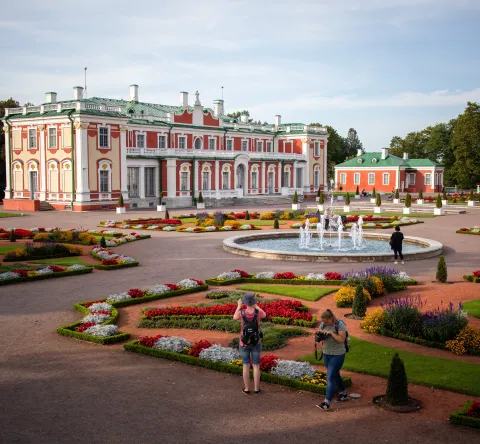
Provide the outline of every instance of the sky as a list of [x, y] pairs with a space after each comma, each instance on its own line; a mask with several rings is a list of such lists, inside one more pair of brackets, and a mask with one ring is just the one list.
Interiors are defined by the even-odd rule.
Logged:
[[273, 122], [273, 116], [280, 113], [283, 122], [321, 123], [330, 125], [345, 137], [349, 128], [355, 128], [366, 151], [376, 151], [390, 144], [391, 139], [455, 117], [464, 110], [468, 101], [480, 101], [480, 0], [201, 0], [165, 1], [84, 0], [78, 3], [53, 0], [19, 0], [3, 4], [0, 19], [0, 100], [12, 97], [21, 103], [43, 104], [46, 91], [57, 91], [59, 100], [73, 99], [73, 85], [84, 85], [84, 66], [87, 70], [88, 96], [129, 99], [129, 84], [139, 84], [139, 101], [175, 105], [180, 103], [179, 91], [188, 91], [191, 105], [197, 89], [203, 105], [211, 108], [223, 89], [226, 113], [247, 108], [254, 120]]

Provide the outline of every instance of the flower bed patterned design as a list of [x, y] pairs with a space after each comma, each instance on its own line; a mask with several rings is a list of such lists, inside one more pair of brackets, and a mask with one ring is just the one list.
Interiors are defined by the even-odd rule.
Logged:
[[[229, 302], [227, 303], [221, 303], [209, 306], [191, 306], [187, 307], [181, 306], [174, 306], [162, 308], [147, 308], [143, 310], [142, 319], [159, 319], [163, 318], [172, 319], [186, 319], [190, 318], [197, 319], [216, 317], [215, 318], [221, 317], [230, 318], [235, 312], [238, 304]], [[265, 310], [267, 314], [266, 321], [270, 321], [274, 323], [296, 325], [310, 327], [314, 327], [316, 320], [308, 310], [308, 307], [298, 301], [282, 300], [266, 300], [258, 303], [259, 307]]]
[[475, 428], [480, 428], [480, 401], [470, 400], [466, 402], [463, 408], [453, 413], [450, 417], [450, 423], [452, 424], [470, 427]]
[[140, 265], [138, 261], [130, 257], [116, 254], [108, 251], [108, 250], [101, 247], [96, 247], [92, 249], [91, 253], [93, 257], [101, 261], [101, 264], [95, 264], [93, 268], [104, 270], [109, 270], [128, 267], [136, 266]]
[[31, 242], [28, 242], [24, 245], [17, 249], [8, 251], [4, 255], [4, 262], [27, 261], [25, 260], [42, 259], [76, 256], [80, 256], [83, 252], [82, 248], [77, 246], [65, 244], [58, 244], [54, 243], [50, 244], [35, 245]]
[[[129, 342], [123, 346], [128, 351], [178, 361], [192, 365], [240, 375], [243, 370], [238, 350], [210, 343], [206, 341], [200, 341], [192, 345], [181, 338], [173, 338], [169, 341], [165, 341], [164, 337], [144, 337], [137, 341]], [[325, 373], [317, 372], [309, 363], [278, 359], [275, 355], [265, 355], [260, 358], [261, 381], [279, 384], [298, 389], [325, 395], [326, 387]], [[346, 388], [351, 386], [351, 377], [343, 377]], [[157, 346], [162, 341], [162, 350]], [[201, 352], [196, 352], [201, 346]], [[179, 348], [183, 345], [183, 349]]]
[[[202, 281], [194, 279], [185, 279], [176, 284], [162, 284], [156, 285], [148, 289], [142, 289], [134, 288], [122, 293], [109, 295], [104, 299], [86, 302], [78, 303], [74, 305], [74, 309], [84, 314], [83, 319], [75, 323], [58, 328], [57, 331], [60, 335], [71, 337], [101, 344], [107, 344], [125, 340], [130, 337], [130, 333], [124, 332], [119, 332], [115, 325], [118, 315], [117, 308], [129, 305], [133, 305], [160, 299], [174, 297], [193, 292], [206, 290], [209, 288]], [[189, 282], [195, 282], [195, 286]]]
[[468, 281], [475, 283], [480, 283], [480, 270], [475, 270], [477, 271], [473, 271], [471, 275], [464, 275], [463, 278]]
[[[423, 223], [423, 221], [413, 218], [396, 216], [390, 217], [386, 217], [368, 215], [363, 217], [363, 229], [388, 229], [397, 226], [404, 226], [416, 224]], [[345, 224], [345, 228], [350, 228], [353, 222], [357, 222], [359, 217], [360, 216], [348, 216]], [[305, 222], [292, 224], [291, 228], [295, 229], [299, 229], [301, 227], [305, 227]], [[317, 223], [315, 222], [310, 224], [311, 229], [316, 229]], [[316, 221], [317, 217], [312, 217], [311, 219]]]
[[8, 272], [0, 273], [0, 286], [5, 285], [30, 281], [48, 279], [91, 273], [94, 268], [78, 264], [67, 267], [61, 267], [54, 265], [50, 265], [46, 267], [33, 270], [20, 269]]
[[480, 235], [480, 226], [475, 226], [471, 228], [460, 228], [460, 229], [456, 231], [456, 233], [463, 234]]

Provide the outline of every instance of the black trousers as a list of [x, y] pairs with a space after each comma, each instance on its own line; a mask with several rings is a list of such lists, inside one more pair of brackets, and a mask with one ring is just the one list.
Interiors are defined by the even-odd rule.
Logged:
[[395, 259], [397, 259], [399, 255], [400, 257], [400, 259], [403, 260], [402, 247], [398, 248], [394, 247], [392, 248], [393, 250]]

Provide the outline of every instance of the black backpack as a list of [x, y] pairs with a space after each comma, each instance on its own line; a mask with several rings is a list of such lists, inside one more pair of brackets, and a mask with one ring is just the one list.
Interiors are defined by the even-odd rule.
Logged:
[[255, 309], [255, 313], [253, 318], [250, 322], [247, 318], [244, 310], [241, 310], [242, 319], [244, 324], [242, 334], [242, 341], [244, 345], [257, 345], [261, 337], [259, 330], [258, 319], [258, 311], [259, 310]]
[[[346, 335], [344, 344], [345, 346], [346, 353], [348, 353], [350, 348], [350, 340], [348, 330], [346, 330]], [[339, 322], [343, 322], [345, 325], [346, 328], [346, 323], [342, 320], [337, 320], [335, 324], [335, 333], [338, 334], [339, 334], [338, 326]]]

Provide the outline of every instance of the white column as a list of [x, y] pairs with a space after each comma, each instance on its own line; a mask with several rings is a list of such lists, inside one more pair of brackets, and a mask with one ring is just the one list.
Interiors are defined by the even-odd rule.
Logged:
[[267, 190], [266, 173], [266, 164], [265, 160], [262, 164], [261, 170], [262, 172], [262, 187], [263, 191], [262, 192], [263, 194], [267, 194]]
[[39, 145], [40, 155], [40, 168], [41, 172], [40, 177], [40, 188], [39, 197], [38, 197], [40, 201], [46, 201], [46, 177], [48, 173], [47, 170], [46, 160], [45, 133], [45, 125], [39, 125], [40, 133], [40, 141]]
[[201, 183], [201, 179], [200, 174], [201, 176], [201, 172], [199, 169], [199, 164], [198, 160], [194, 160], [193, 164], [194, 162], [193, 168], [194, 166], [193, 175], [194, 173], [193, 189], [195, 194], [196, 195], [191, 197], [197, 197], [199, 192], [200, 187], [199, 183]]
[[435, 192], [435, 184], [436, 180], [435, 173], [435, 168], [433, 168], [432, 171], [431, 187], [433, 192]]
[[218, 169], [220, 168], [218, 160], [215, 160], [215, 179], [214, 177], [215, 183], [215, 189], [216, 197], [218, 200], [221, 196], [220, 189], [220, 175], [223, 173]]
[[139, 198], [143, 200], [145, 199], [145, 168], [142, 164], [139, 169]]
[[302, 151], [306, 159], [306, 163], [303, 168], [303, 186], [304, 190], [306, 190], [310, 191], [310, 176], [311, 166], [310, 145], [308, 139], [303, 139], [302, 142]]
[[173, 159], [169, 158], [168, 160], [167, 158], [167, 197], [172, 198], [176, 197], [176, 193], [177, 165], [177, 159]]
[[[400, 167], [398, 167], [396, 173], [396, 186], [395, 188], [399, 190], [400, 190]], [[368, 185], [368, 181], [367, 179], [367, 183]]]
[[128, 173], [126, 160], [127, 158], [127, 145], [126, 141], [127, 133], [127, 125], [121, 125], [120, 128], [120, 173], [121, 189], [121, 193], [124, 199], [128, 199], [128, 191], [127, 187], [128, 183], [127, 174]]
[[328, 140], [325, 140], [323, 152], [324, 153], [323, 160], [323, 185], [328, 187], [327, 170], [327, 150]]
[[[282, 178], [283, 174], [282, 167], [282, 163], [280, 162], [278, 162], [278, 176], [277, 180], [278, 184], [278, 188], [280, 191], [281, 193], [282, 183]], [[286, 186], [288, 187], [288, 183]]]
[[82, 202], [90, 201], [90, 195], [88, 175], [89, 174], [88, 155], [88, 122], [77, 122], [75, 126], [76, 130], [75, 135], [75, 147], [73, 148], [75, 153], [75, 168], [76, 186], [75, 190], [71, 190], [75, 193], [75, 201]]
[[11, 155], [10, 136], [11, 136], [8, 125], [5, 122], [4, 126], [5, 136], [5, 155], [6, 177], [5, 199], [11, 199], [12, 197], [10, 191], [11, 187], [10, 180], [10, 176], [14, 174], [12, 170], [12, 162], [10, 156]]

